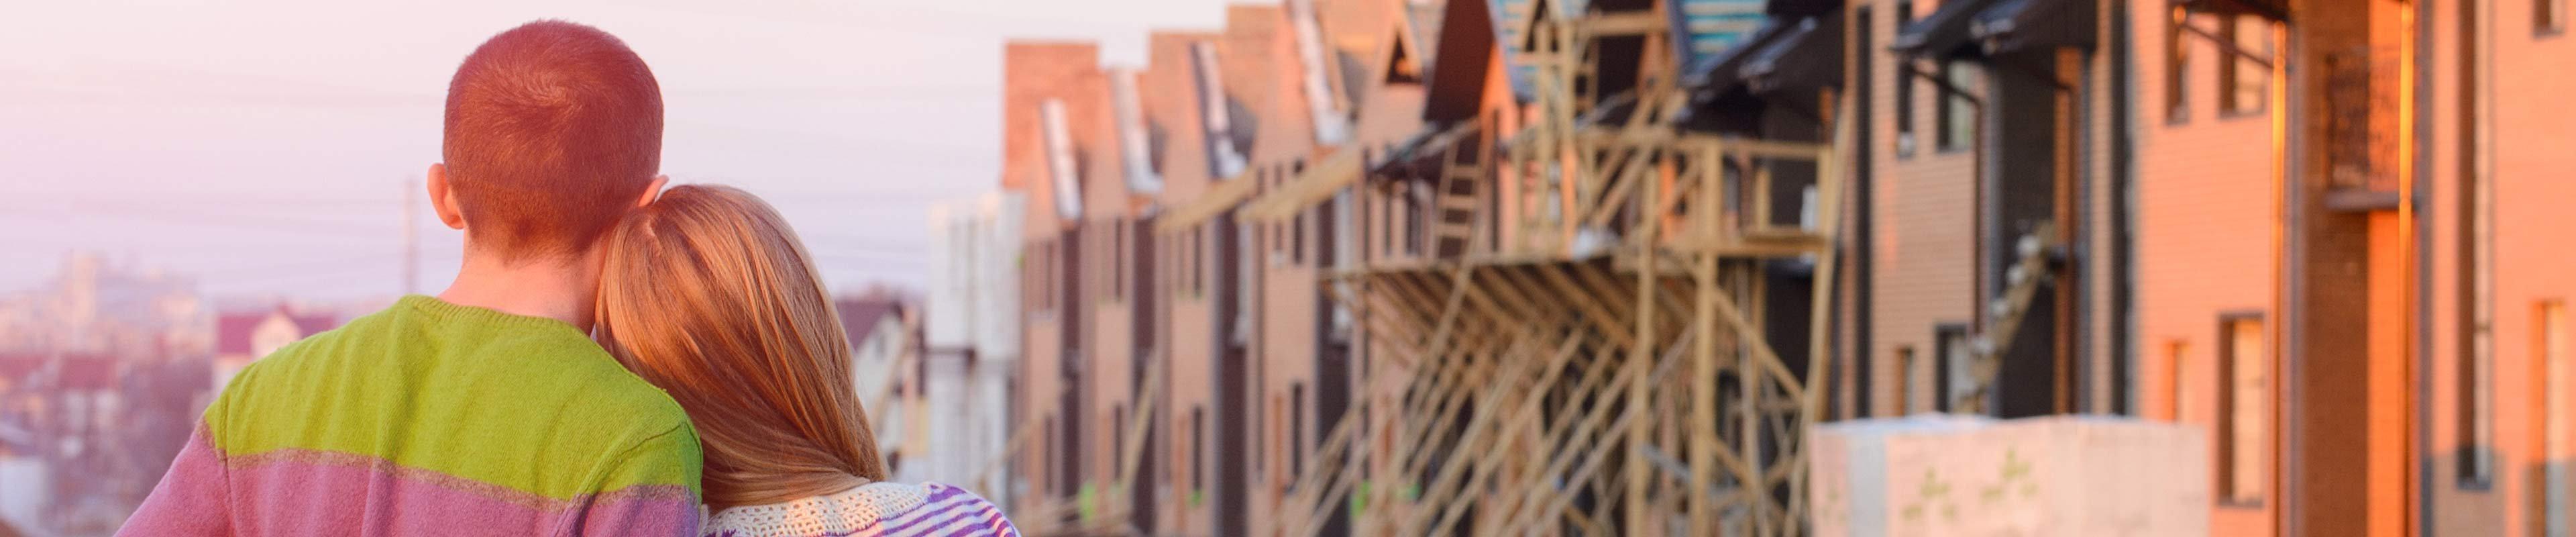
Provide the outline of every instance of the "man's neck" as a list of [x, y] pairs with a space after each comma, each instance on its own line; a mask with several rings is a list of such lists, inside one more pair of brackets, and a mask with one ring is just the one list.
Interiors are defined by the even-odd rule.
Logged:
[[516, 315], [557, 319], [588, 332], [592, 325], [597, 284], [596, 261], [588, 256], [567, 259], [523, 260], [516, 264], [504, 264], [495, 256], [476, 252], [469, 247], [465, 260], [455, 281], [436, 298], [453, 304], [483, 308]]

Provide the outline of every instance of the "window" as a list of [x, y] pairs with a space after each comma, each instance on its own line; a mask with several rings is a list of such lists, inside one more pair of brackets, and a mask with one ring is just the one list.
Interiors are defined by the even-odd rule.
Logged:
[[2561, 33], [2565, 30], [2566, 12], [2565, 0], [2534, 0], [2533, 17], [2536, 35], [2555, 35]]
[[1897, 416], [1913, 415], [1918, 408], [1913, 388], [1916, 384], [1915, 352], [1912, 346], [1901, 346], [1897, 348], [1894, 363], [1894, 380], [1890, 392], [1895, 403]]
[[2220, 25], [2217, 38], [2232, 48], [2228, 63], [2220, 71], [2219, 92], [2222, 111], [2233, 114], [2255, 113], [2264, 110], [2268, 100], [2274, 40], [2270, 21], [2255, 15], [2245, 14], [2230, 17]]
[[[1914, 155], [1917, 145], [1914, 94], [1914, 88], [1919, 82], [1915, 74], [1912, 62], [1900, 59], [1889, 63], [1894, 71], [1894, 98], [1895, 102], [1894, 119], [1896, 133], [1894, 139], [1896, 154], [1901, 157]], [[1901, 0], [1896, 3], [1895, 11], [1896, 16], [1892, 18], [1896, 29], [1900, 31], [1914, 20], [1914, 9], [1912, 0]]]
[[1270, 441], [1254, 443], [1253, 450], [1254, 466], [1265, 470], [1255, 475], [1267, 476], [1278, 473], [1278, 467], [1271, 465], [1267, 456], [1268, 446], [1284, 445], [1284, 435], [1277, 429], [1284, 421], [1281, 416], [1282, 402], [1275, 394], [1268, 398], [1268, 407], [1267, 418], [1261, 427]]
[[1204, 474], [1205, 470], [1204, 455], [1205, 440], [1204, 442], [1205, 412], [1203, 406], [1193, 406], [1191, 413], [1189, 460], [1189, 487], [1194, 494], [1204, 489]]
[[2167, 391], [2164, 412], [2167, 421], [2179, 423], [2183, 420], [2185, 395], [2185, 376], [2188, 369], [2185, 362], [2187, 343], [2177, 340], [2166, 343], [2166, 353], [2167, 359], [2165, 373]]
[[1112, 438], [1113, 448], [1109, 454], [1114, 468], [1120, 468], [1127, 454], [1124, 443], [1127, 438], [1126, 428], [1126, 410], [1123, 404], [1113, 406], [1110, 428], [1105, 432]]
[[2270, 363], [2262, 318], [2254, 314], [2235, 314], [2221, 317], [2218, 340], [2220, 376], [2218, 427], [2220, 480], [2218, 489], [2220, 504], [2251, 506], [2261, 504], [2270, 479], [2267, 438], [2270, 427], [2270, 387], [2267, 372]]
[[1126, 226], [1117, 221], [1112, 221], [1108, 224], [1112, 242], [1110, 266], [1111, 297], [1113, 301], [1125, 299], [1128, 274], [1128, 268], [1125, 262], [1131, 259], [1126, 245], [1127, 231]]
[[1305, 396], [1303, 383], [1292, 383], [1290, 389], [1290, 419], [1287, 431], [1287, 443], [1290, 456], [1289, 475], [1294, 476], [1303, 475], [1307, 448], [1304, 431], [1306, 415], [1304, 402]]
[[2535, 413], [2540, 422], [2541, 441], [2535, 457], [2544, 462], [2538, 516], [2542, 536], [2565, 537], [2576, 533], [2576, 505], [2570, 504], [2571, 481], [2576, 481], [2567, 461], [2576, 456], [2576, 416], [2567, 415], [2571, 405], [2576, 405], [2576, 365], [2569, 348], [2564, 302], [2553, 300], [2541, 304], [2538, 309], [2534, 342], [2542, 407]]
[[2167, 123], [2180, 123], [2188, 120], [2188, 90], [2190, 46], [2189, 37], [2184, 30], [2190, 23], [2190, 13], [2183, 7], [2178, 5], [2171, 8], [2165, 24], [2166, 49], [2165, 101]]
[[1971, 67], [1960, 61], [1946, 61], [1941, 64], [1942, 85], [1939, 91], [1941, 103], [1937, 111], [1940, 127], [1938, 144], [1942, 151], [1968, 150], [1976, 142], [1978, 105], [1965, 91], [1974, 85], [1974, 74]]
[[1424, 230], [1422, 224], [1422, 208], [1413, 200], [1426, 199], [1424, 192], [1427, 188], [1419, 182], [1408, 182], [1405, 187], [1407, 195], [1396, 209], [1404, 213], [1404, 252], [1408, 255], [1420, 255], [1420, 244]]
[[1205, 234], [1205, 224], [1192, 227], [1188, 241], [1188, 247], [1190, 288], [1194, 294], [1205, 293], [1205, 270], [1204, 266]]
[[1960, 410], [1959, 403], [1976, 393], [1978, 382], [1973, 373], [1975, 359], [1972, 353], [1965, 326], [1961, 324], [1949, 324], [1936, 327], [1935, 333], [1936, 351], [1932, 394], [1936, 397], [1932, 408], [1939, 411], [1948, 412]]
[[[1298, 264], [1304, 263], [1306, 255], [1305, 244], [1306, 229], [1311, 211], [1300, 209], [1295, 212], [1293, 217], [1289, 220], [1290, 232], [1290, 241], [1289, 246], [1291, 263]], [[1301, 159], [1291, 163], [1291, 178], [1301, 175], [1305, 167], [1305, 162]]]
[[[2494, 362], [2491, 348], [2480, 344], [2463, 355], [2461, 361], [2458, 409], [2460, 422], [2456, 429], [2458, 436], [2457, 457], [2458, 487], [2481, 489], [2494, 484], [2495, 459], [2494, 426]], [[2541, 327], [2546, 327], [2550, 304], [2540, 306]], [[2545, 353], [2546, 343], [2535, 338], [2536, 349]], [[2546, 354], [2539, 354], [2536, 362], [2548, 367]], [[2544, 384], [2551, 378], [2544, 375], [2540, 379]]]

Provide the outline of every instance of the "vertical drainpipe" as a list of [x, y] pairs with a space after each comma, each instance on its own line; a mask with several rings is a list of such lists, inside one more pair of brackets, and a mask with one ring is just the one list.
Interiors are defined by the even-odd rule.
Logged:
[[2132, 235], [2134, 216], [2132, 204], [2136, 170], [2133, 157], [2134, 129], [2133, 72], [2136, 65], [2131, 43], [2128, 0], [2108, 0], [2111, 64], [2109, 133], [2108, 222], [2110, 227], [2107, 264], [2114, 273], [2110, 276], [2108, 349], [2112, 414], [2131, 415], [2138, 407], [2132, 383], [2138, 377], [2136, 354], [2132, 338], [2135, 322], [2132, 284], [2135, 277]]
[[[2433, 289], [2432, 242], [2434, 217], [2427, 217], [2426, 210], [2436, 206], [2417, 200], [2430, 198], [2434, 121], [2425, 120], [2426, 112], [2433, 110], [2434, 92], [2419, 89], [2413, 92], [2417, 120], [2413, 121], [2415, 139], [2412, 178], [2414, 196], [2399, 201], [2415, 208], [2414, 233], [2415, 292], [2409, 297], [2415, 309], [2410, 329], [2414, 331], [2413, 351], [2415, 358], [2412, 392], [2416, 394], [2410, 431], [2417, 474], [2411, 496], [2415, 501], [2412, 509], [2416, 535], [2433, 535], [2431, 488], [2436, 478], [2438, 456], [2433, 455], [2430, 421], [2434, 415], [2431, 377], [2434, 370], [2432, 293]], [[2416, 59], [2411, 84], [2418, 88], [2427, 88], [2433, 80], [2435, 2], [2419, 0], [2414, 3], [2416, 36], [2412, 53]]]
[[[2304, 448], [2301, 435], [2289, 433], [2299, 425], [2294, 419], [2302, 414], [2300, 381], [2289, 374], [2297, 371], [2304, 345], [2300, 323], [2304, 322], [2304, 313], [2297, 306], [2305, 280], [2296, 273], [2306, 259], [2296, 230], [2305, 219], [2303, 183], [2297, 180], [2309, 167], [2300, 156], [2303, 137], [2293, 135], [2309, 114], [2304, 111], [2312, 82], [2298, 68], [2306, 52], [2306, 36], [2298, 25], [2284, 22], [2283, 36], [2277, 38], [2273, 88], [2267, 105], [2278, 111], [2273, 120], [2273, 161], [2276, 220], [2274, 226], [2274, 305], [2277, 354], [2272, 367], [2278, 407], [2273, 409], [2272, 432], [2280, 444], [2273, 449], [2280, 463], [2274, 470], [2282, 500], [2275, 517], [2278, 531], [2284, 535], [2300, 535], [2301, 459], [2292, 455]], [[2288, 0], [2288, 19], [2296, 20], [2304, 1]]]

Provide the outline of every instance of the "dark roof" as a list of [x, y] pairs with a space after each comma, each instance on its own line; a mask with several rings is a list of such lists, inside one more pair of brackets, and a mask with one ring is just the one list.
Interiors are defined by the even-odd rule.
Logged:
[[[1769, 21], [1749, 38], [1720, 53], [1704, 57], [1690, 66], [1683, 76], [1683, 83], [1687, 85], [1689, 98], [1682, 110], [1671, 118], [1673, 124], [1687, 130], [1704, 131], [1742, 130], [1750, 128], [1752, 117], [1764, 106], [1752, 97], [1742, 76], [1744, 63], [1791, 31], [1795, 21], [1783, 18]], [[1834, 67], [1839, 68], [1839, 58]]]
[[2094, 2], [2057, 0], [2003, 0], [1996, 5], [1977, 14], [1971, 26], [1971, 34], [1987, 54], [2000, 54], [2028, 48], [2044, 48], [2067, 47], [2090, 48], [2096, 44], [2096, 22]]
[[1957, 57], [1973, 53], [1970, 28], [1975, 16], [1995, 4], [1997, 0], [1952, 0], [1943, 4], [1933, 13], [1903, 27], [1888, 48], [1905, 56], [1925, 56], [1939, 58]]
[[0, 353], [0, 379], [25, 379], [31, 377], [39, 370], [43, 369], [47, 361], [47, 355], [36, 353]]
[[1704, 57], [1689, 66], [1683, 77], [1683, 83], [1689, 86], [1693, 101], [1712, 102], [1740, 87], [1740, 67], [1756, 51], [1768, 45], [1789, 30], [1787, 20], [1775, 20], [1766, 23], [1750, 37], [1723, 52]]
[[1775, 16], [1817, 16], [1841, 9], [1843, 1], [1835, 0], [1765, 0], [1765, 11], [1769, 14]]
[[55, 377], [56, 389], [76, 391], [95, 391], [114, 390], [118, 388], [121, 374], [119, 361], [105, 355], [65, 355], [59, 364]]
[[1473, 139], [1479, 130], [1475, 122], [1460, 122], [1444, 128], [1427, 128], [1400, 142], [1373, 162], [1366, 163], [1370, 170], [1369, 177], [1395, 179], [1429, 179], [1437, 176], [1442, 169], [1442, 159], [1448, 155], [1450, 147], [1462, 140]]
[[306, 337], [335, 328], [342, 323], [336, 316], [325, 313], [297, 312], [284, 304], [278, 304], [272, 309], [264, 311], [224, 313], [217, 316], [216, 331], [217, 340], [215, 352], [219, 354], [243, 354], [252, 352], [252, 337], [259, 325], [274, 315], [284, 315], [296, 327], [300, 337]]
[[845, 332], [845, 336], [854, 345], [864, 341], [877, 325], [890, 316], [900, 315], [903, 307], [899, 300], [891, 297], [838, 298], [834, 303], [835, 310]]
[[1838, 12], [1821, 17], [1806, 18], [1788, 26], [1789, 30], [1749, 58], [1741, 69], [1741, 75], [1755, 93], [1783, 90], [1810, 89], [1839, 85], [1842, 81], [1842, 25]]
[[2172, 4], [2197, 12], [2221, 14], [2251, 14], [2277, 21], [2288, 21], [2287, 0], [2172, 0]]
[[218, 315], [216, 326], [216, 353], [221, 354], [243, 354], [251, 352], [251, 335], [259, 323], [270, 315], [266, 311], [257, 313], [228, 313]]
[[[1443, 10], [1439, 33], [1427, 58], [1437, 58], [1428, 63], [1423, 119], [1428, 122], [1443, 122], [1463, 120], [1477, 116], [1482, 106], [1491, 62], [1487, 60], [1494, 51], [1496, 38], [1492, 15], [1486, 0], [1451, 0], [1449, 6]], [[1419, 55], [1427, 51], [1415, 51]]]
[[289, 318], [297, 327], [300, 334], [307, 337], [336, 328], [340, 323], [336, 317], [328, 314], [290, 314]]

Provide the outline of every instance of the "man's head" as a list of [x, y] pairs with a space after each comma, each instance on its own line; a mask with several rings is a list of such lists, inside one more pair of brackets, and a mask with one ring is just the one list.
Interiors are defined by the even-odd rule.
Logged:
[[492, 37], [467, 57], [452, 78], [445, 105], [443, 165], [432, 166], [428, 186], [441, 219], [451, 227], [468, 230], [468, 247], [511, 265], [537, 260], [568, 259], [589, 251], [596, 238], [656, 191], [664, 113], [658, 84], [646, 64], [617, 38], [590, 26], [552, 20], [528, 23]]

